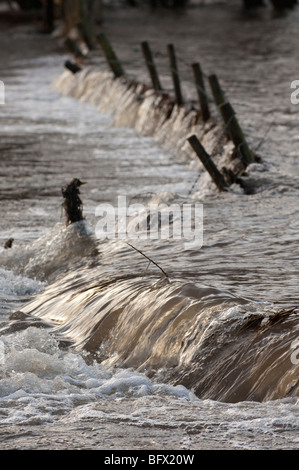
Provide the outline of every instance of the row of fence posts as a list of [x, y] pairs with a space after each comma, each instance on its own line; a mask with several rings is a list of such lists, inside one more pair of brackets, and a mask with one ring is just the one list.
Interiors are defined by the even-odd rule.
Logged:
[[[219, 83], [218, 76], [214, 74], [207, 77], [210, 88], [213, 96], [213, 100], [223, 121], [227, 137], [233, 142], [234, 146], [238, 153], [244, 169], [250, 164], [254, 162], [255, 158], [246, 141], [244, 134], [238, 121], [234, 110], [224, 93]], [[196, 135], [192, 135], [187, 140], [220, 191], [224, 191], [228, 190], [229, 184], [226, 180], [200, 142]], [[207, 122], [211, 116], [209, 106], [210, 98], [206, 92], [203, 73], [199, 63], [192, 63], [194, 83], [196, 87], [201, 114], [203, 122]], [[125, 71], [110, 42], [105, 34], [101, 33], [97, 38], [109, 66], [115, 78], [125, 77]], [[176, 105], [180, 106], [184, 105], [183, 97], [175, 51], [173, 44], [168, 44], [167, 49], [174, 89]], [[153, 89], [158, 93], [163, 93], [163, 91], [151, 50], [148, 41], [141, 42], [141, 48], [152, 84]], [[76, 58], [80, 58], [82, 53], [74, 41], [67, 39], [66, 45]], [[74, 73], [82, 69], [77, 65], [67, 61], [64, 65]]]

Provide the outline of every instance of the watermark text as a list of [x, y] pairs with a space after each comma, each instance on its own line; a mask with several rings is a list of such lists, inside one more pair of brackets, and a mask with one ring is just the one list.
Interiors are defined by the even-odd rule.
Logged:
[[295, 104], [299, 104], [299, 80], [293, 80], [291, 84], [291, 88], [295, 90], [291, 93], [291, 103], [297, 105]]
[[290, 348], [294, 350], [291, 355], [291, 360], [292, 364], [296, 365], [299, 364], [299, 339], [295, 339], [297, 340], [292, 341]]
[[126, 196], [119, 196], [116, 207], [108, 203], [98, 205], [95, 212], [95, 216], [100, 219], [96, 222], [95, 233], [97, 238], [103, 240], [107, 239], [136, 240], [182, 240], [184, 244], [184, 249], [201, 248], [203, 243], [203, 205], [198, 203], [183, 203], [185, 204], [174, 203], [169, 205], [164, 203], [162, 204], [150, 203], [147, 207], [140, 203], [128, 204]]

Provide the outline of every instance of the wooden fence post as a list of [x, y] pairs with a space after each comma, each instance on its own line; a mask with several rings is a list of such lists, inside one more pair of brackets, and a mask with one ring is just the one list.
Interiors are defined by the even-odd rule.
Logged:
[[252, 153], [249, 148], [242, 130], [235, 115], [233, 108], [227, 100], [219, 84], [218, 79], [216, 75], [210, 75], [209, 80], [210, 85], [214, 98], [215, 102], [220, 112], [227, 131], [230, 138], [233, 142], [236, 148], [239, 152], [241, 160], [245, 167], [254, 162], [254, 158]]
[[192, 66], [194, 78], [201, 110], [203, 121], [205, 122], [210, 118], [210, 114], [208, 101], [208, 97], [206, 93], [205, 88], [202, 71], [201, 70], [200, 64], [196, 63], [195, 62]]
[[95, 48], [95, 32], [96, 18], [98, 13], [99, 3], [97, 0], [79, 0], [79, 17], [77, 27], [81, 36], [83, 40], [86, 44], [90, 51]]
[[156, 91], [162, 91], [162, 89], [158, 75], [154, 62], [151, 51], [149, 45], [147, 41], [141, 42], [141, 46], [142, 50], [146, 63], [149, 72], [153, 87]]
[[76, 59], [82, 59], [85, 57], [78, 45], [74, 40], [68, 37], [68, 38], [65, 39], [64, 43], [69, 52], [73, 54], [74, 55]]
[[220, 191], [225, 191], [228, 189], [228, 185], [225, 180], [223, 176], [219, 171], [209, 154], [206, 151], [196, 136], [192, 134], [192, 136], [188, 138], [188, 141], [206, 169], [209, 173], [212, 179]]
[[226, 102], [226, 99], [224, 94], [221, 88], [219, 83], [218, 78], [215, 74], [208, 76], [208, 78], [210, 86], [214, 99], [215, 102], [218, 107], [222, 104]]
[[171, 69], [172, 77], [176, 99], [178, 106], [182, 106], [183, 104], [183, 100], [179, 76], [176, 59], [174, 47], [171, 43], [167, 47], [167, 48], [170, 64]]
[[116, 78], [117, 78], [124, 75], [125, 74], [123, 68], [112, 47], [108, 39], [104, 33], [102, 33], [97, 36], [98, 40], [105, 56], [110, 67], [115, 77]]
[[225, 103], [220, 106], [220, 110], [225, 124], [227, 128], [233, 142], [236, 148], [239, 152], [241, 160], [245, 167], [254, 162], [254, 158], [252, 153], [246, 141], [245, 137], [236, 117], [235, 112], [230, 103]]

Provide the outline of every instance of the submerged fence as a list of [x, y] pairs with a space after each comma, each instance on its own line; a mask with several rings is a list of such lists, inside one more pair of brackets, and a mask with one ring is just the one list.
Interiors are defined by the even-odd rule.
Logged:
[[[186, 136], [186, 142], [188, 142], [217, 187], [219, 191], [227, 191], [232, 183], [238, 183], [246, 192], [248, 188], [243, 183], [242, 174], [250, 164], [256, 162], [258, 158], [249, 146], [244, 133], [234, 110], [222, 88], [216, 74], [205, 75], [199, 62], [194, 62], [189, 66], [192, 71], [193, 81], [197, 96], [197, 100], [195, 112], [197, 121], [204, 124], [212, 120], [211, 105], [216, 108], [223, 130], [219, 140], [231, 141], [234, 147], [234, 158], [238, 158], [239, 165], [234, 165], [234, 170], [226, 168], [218, 169], [213, 158], [216, 154], [209, 154], [200, 141], [200, 137], [196, 135]], [[146, 85], [141, 81], [137, 82], [127, 75], [124, 66], [106, 35], [102, 33], [97, 36], [97, 40], [110, 70], [115, 80], [121, 79], [124, 87], [134, 91], [137, 99], [141, 100], [146, 90], [151, 89], [157, 96], [161, 98], [159, 106], [163, 103], [164, 107], [165, 119], [170, 118], [173, 111], [174, 106], [179, 107], [186, 115], [190, 112], [190, 103], [186, 102], [183, 95], [179, 70], [179, 66], [174, 44], [167, 44], [166, 49], [169, 62], [168, 67], [173, 86], [172, 93], [163, 89], [150, 45], [147, 40], [140, 43], [140, 48], [147, 71], [150, 85]], [[73, 74], [79, 73], [83, 68], [81, 60], [84, 56], [77, 42], [68, 38], [65, 43], [67, 48], [75, 56], [75, 63], [66, 60], [65, 65]], [[191, 108], [194, 113], [194, 105]]]

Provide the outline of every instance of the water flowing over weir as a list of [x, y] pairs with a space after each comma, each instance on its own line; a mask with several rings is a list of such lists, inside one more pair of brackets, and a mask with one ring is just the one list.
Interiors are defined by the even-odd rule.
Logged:
[[[59, 228], [52, 231], [18, 256], [17, 250], [6, 255], [7, 265], [33, 277], [37, 275], [52, 281], [46, 289], [10, 317], [10, 325], [1, 332], [5, 334], [32, 327], [46, 327], [60, 340], [61, 344], [79, 352], [88, 352], [88, 361], [95, 359], [103, 365], [134, 369], [150, 376], [155, 380], [174, 385], [184, 385], [195, 392], [198, 397], [231, 402], [250, 400], [261, 401], [298, 395], [298, 379], [299, 365], [291, 363], [291, 345], [298, 337], [298, 319], [296, 314], [277, 323], [271, 321], [273, 314], [263, 306], [235, 296], [228, 292], [205, 286], [198, 282], [187, 282], [183, 279], [164, 279], [152, 272], [140, 277], [140, 260], [132, 257], [129, 251], [109, 242], [99, 245], [100, 255], [95, 254], [95, 244], [92, 237], [75, 224], [66, 230]], [[115, 276], [115, 265], [122, 275]], [[20, 266], [14, 266], [17, 258]], [[123, 255], [123, 263], [118, 262]], [[14, 262], [10, 259], [13, 254]]]
[[[290, 363], [290, 345], [297, 337], [299, 327], [295, 309], [276, 315], [263, 306], [235, 296], [228, 292], [177, 279], [156, 279], [151, 276], [125, 275], [118, 277], [112, 271], [109, 277], [97, 268], [90, 267], [75, 275], [71, 273], [54, 283], [42, 294], [22, 309], [24, 314], [38, 317], [50, 324], [58, 335], [70, 341], [75, 349], [87, 351], [94, 358], [109, 366], [130, 367], [174, 384], [182, 384], [195, 391], [198, 397], [231, 402], [246, 400], [260, 401], [298, 395], [299, 390], [298, 375], [298, 365]], [[192, 151], [186, 142], [186, 137], [193, 133], [200, 134], [202, 143], [212, 152], [222, 128], [211, 122], [207, 125], [197, 124], [196, 112], [186, 113], [182, 107], [172, 108], [169, 118], [169, 106], [151, 90], [142, 94], [142, 98], [138, 99], [138, 87], [128, 87], [123, 78], [114, 79], [110, 73], [88, 68], [74, 75], [67, 70], [54, 82], [54, 88], [66, 95], [95, 106], [102, 112], [113, 114], [113, 125], [133, 127], [142, 134], [153, 136], [168, 151], [177, 151], [187, 160], [192, 160]], [[110, 249], [115, 250], [113, 244], [100, 245], [101, 258], [100, 263], [107, 267], [110, 262], [105, 262], [105, 255], [111, 263]], [[218, 163], [222, 165], [231, 162], [232, 147], [228, 144]], [[211, 185], [210, 177], [203, 173], [200, 186]]]
[[[204, 124], [197, 110], [180, 106], [166, 99], [163, 94], [157, 95], [154, 89], [146, 89], [145, 84], [129, 83], [122, 77], [115, 79], [110, 72], [104, 72], [92, 67], [88, 67], [74, 75], [67, 69], [53, 84], [54, 88], [63, 94], [93, 105], [101, 112], [113, 114], [113, 127], [132, 127], [144, 136], [152, 136], [166, 151], [178, 153], [184, 161], [194, 161], [194, 153], [187, 141], [188, 136], [194, 134], [200, 135], [201, 144], [209, 151], [215, 150], [215, 146], [223, 145], [224, 137], [223, 126], [214, 120]], [[226, 151], [219, 162], [219, 166], [230, 162], [233, 148], [232, 144], [226, 143]], [[198, 166], [203, 170], [202, 165]]]
[[[80, 351], [85, 350], [104, 365], [122, 367], [130, 367], [173, 384], [182, 384], [196, 393], [198, 397], [233, 402], [248, 400], [260, 401], [298, 395], [298, 365], [290, 365], [290, 345], [298, 336], [298, 321], [296, 316], [285, 319], [282, 323], [273, 321], [273, 316], [262, 311], [262, 307], [219, 290], [177, 280], [169, 281], [137, 277], [109, 278], [99, 274], [99, 268], [83, 270], [80, 274], [71, 274], [54, 283], [22, 309], [24, 325], [29, 324], [36, 315], [64, 341], [68, 339], [74, 348]], [[19, 317], [15, 325], [20, 328]]]

